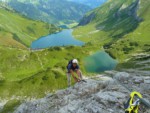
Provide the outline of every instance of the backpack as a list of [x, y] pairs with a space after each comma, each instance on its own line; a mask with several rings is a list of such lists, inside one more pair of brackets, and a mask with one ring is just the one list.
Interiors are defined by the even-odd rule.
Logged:
[[68, 63], [67, 68], [68, 70], [68, 66], [71, 64], [72, 64], [73, 59], [72, 61], [71, 59]]

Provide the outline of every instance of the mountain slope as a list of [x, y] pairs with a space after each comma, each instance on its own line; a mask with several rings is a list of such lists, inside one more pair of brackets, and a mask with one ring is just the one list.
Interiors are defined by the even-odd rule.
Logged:
[[[134, 61], [130, 64], [131, 68], [135, 68], [137, 66], [141, 68], [142, 66], [142, 71], [137, 68], [131, 73], [133, 81], [135, 79], [133, 75], [139, 75], [148, 76], [149, 70], [149, 54], [150, 49], [149, 40], [149, 36], [148, 32], [150, 31], [149, 1], [141, 0], [139, 5], [138, 2], [134, 0], [122, 0], [124, 1], [116, 0], [110, 0], [101, 7], [94, 10], [88, 13], [84, 18], [87, 22], [82, 21], [79, 27], [75, 29], [74, 34], [76, 37], [88, 43], [81, 47], [76, 47], [72, 46], [68, 47], [56, 47], [43, 50], [39, 51], [34, 51], [22, 50], [14, 48], [5, 48], [2, 46], [0, 46], [0, 93], [0, 97], [3, 99], [10, 100], [14, 98], [27, 100], [42, 97], [46, 94], [50, 92], [54, 92], [58, 89], [61, 89], [67, 87], [66, 66], [69, 60], [75, 57], [79, 60], [81, 70], [87, 75], [83, 66], [84, 63], [83, 60], [86, 56], [93, 54], [104, 46], [107, 51], [112, 52], [112, 56], [116, 57], [125, 61], [125, 58], [129, 58], [129, 55], [134, 55], [133, 57], [134, 59], [136, 55], [140, 58], [136, 60], [132, 59], [130, 60]], [[7, 33], [15, 32], [20, 36], [19, 39], [22, 39], [20, 35], [23, 32], [19, 33], [17, 31], [21, 29], [26, 34], [30, 33], [24, 30], [28, 24], [36, 23], [38, 33], [39, 33], [41, 29], [45, 29], [44, 25], [50, 25], [44, 23], [27, 19], [27, 20], [16, 13], [9, 10], [4, 9], [0, 9], [0, 11], [5, 11], [0, 15], [3, 19], [4, 24], [2, 23], [4, 29], [8, 29]], [[95, 100], [92, 99], [95, 98], [95, 93], [92, 98], [86, 99], [84, 95], [80, 95], [79, 88], [82, 90], [86, 88], [87, 84], [89, 84], [89, 92], [86, 90], [82, 94], [87, 94], [92, 92], [96, 93], [97, 86], [102, 86], [101, 92], [104, 87], [107, 89], [111, 88], [109, 94], [118, 88], [118, 83], [115, 89], [112, 84], [112, 87], [106, 87], [93, 81], [95, 88], [91, 91], [91, 83], [90, 83], [84, 84], [85, 88], [79, 87], [77, 88], [77, 97], [73, 95], [73, 100], [68, 103], [68, 99], [62, 98], [64, 100], [66, 99], [67, 103], [60, 102], [60, 104], [66, 104], [63, 110], [69, 106], [76, 105], [76, 98], [83, 96], [84, 97], [82, 102], [87, 105], [88, 110], [91, 112], [91, 108], [95, 113], [95, 109], [93, 106], [88, 107], [87, 102], [93, 102], [95, 106], [99, 108], [99, 104], [97, 104], [97, 99], [101, 103], [101, 93], [97, 92], [100, 96]], [[45, 104], [39, 102], [40, 107], [35, 110], [39, 110], [42, 106], [43, 107], [42, 112], [46, 112], [44, 110], [49, 110], [49, 106], [51, 102], [51, 95], [45, 100], [50, 100]], [[8, 110], [12, 110], [8, 108], [13, 107], [13, 111], [16, 107], [16, 100], [14, 105], [10, 106], [11, 101], [6, 104], [4, 109], [4, 113]], [[25, 105], [25, 109], [29, 110], [38, 106], [33, 105], [32, 103]], [[58, 99], [56, 95], [54, 95], [54, 99], [56, 96], [56, 107], [52, 105], [52, 109], [58, 110]], [[113, 105], [107, 107], [102, 105], [102, 107], [111, 108], [114, 104], [114, 99], [112, 99]], [[143, 58], [139, 57], [141, 52], [145, 54]], [[11, 23], [16, 23], [12, 26], [9, 22], [8, 17]], [[81, 105], [80, 101], [77, 100], [77, 104]], [[136, 11], [138, 5], [141, 8]], [[6, 37], [5, 30], [2, 31]], [[7, 17], [7, 21], [5, 21], [4, 17]], [[20, 27], [16, 31], [16, 26]], [[18, 17], [19, 18], [24, 21], [19, 21]], [[46, 33], [49, 31], [48, 29], [44, 32]], [[27, 43], [23, 38], [23, 42]], [[143, 62], [139, 62], [142, 58]], [[65, 95], [70, 97], [72, 94], [70, 95]], [[85, 110], [87, 108], [81, 107]], [[127, 70], [131, 72], [131, 69]], [[68, 90], [65, 90], [67, 94]], [[116, 94], [116, 90], [115, 92], [112, 94]], [[82, 110], [77, 108], [76, 110]], [[138, 55], [136, 54], [138, 50]], [[124, 87], [122, 91], [124, 92]], [[92, 17], [89, 15], [93, 15]], [[73, 89], [71, 92], [75, 90]], [[104, 95], [106, 94], [104, 91]], [[115, 97], [111, 95], [111, 97]], [[23, 109], [19, 109], [19, 111]], [[7, 23], [9, 26], [8, 28]], [[23, 106], [24, 109], [24, 103]]]
[[67, 1], [71, 1], [83, 4], [89, 6], [93, 8], [95, 8], [101, 5], [108, 0], [69, 0]]
[[41, 20], [50, 23], [61, 24], [65, 23], [67, 24], [73, 22], [75, 22], [82, 18], [85, 13], [91, 9], [91, 8], [85, 5], [80, 4], [72, 2], [71, 2], [64, 0], [36, 0], [32, 1], [26, 0], [11, 0], [7, 1], [8, 5], [12, 7], [14, 9], [22, 14], [27, 16], [28, 17], [37, 20]]
[[[1, 84], [0, 91], [0, 97], [4, 99], [10, 99], [13, 95], [22, 97], [26, 96], [30, 98], [35, 97], [35, 98], [42, 97], [44, 96], [46, 92], [52, 92], [58, 89], [61, 89], [67, 87], [66, 68], [67, 62], [75, 56], [80, 62], [80, 68], [85, 75], [86, 72], [83, 63], [83, 58], [88, 55], [94, 51], [97, 51], [97, 47], [91, 47], [85, 46], [81, 48], [81, 47], [72, 46], [66, 47], [56, 47], [43, 50], [39, 51], [31, 51], [14, 48], [2, 47], [0, 45], [0, 56], [1, 54], [0, 61], [0, 80]], [[80, 51], [80, 55], [79, 52], [74, 52], [76, 51]], [[7, 91], [7, 96], [6, 94]]]
[[14, 47], [18, 47], [25, 48], [23, 47], [27, 46], [29, 47], [32, 41], [37, 39], [38, 38], [42, 36], [56, 31], [57, 30], [58, 30], [55, 26], [45, 23], [37, 21], [32, 21], [34, 20], [29, 19], [18, 14], [12, 10], [7, 8], [4, 4], [1, 3], [0, 6], [1, 7], [0, 10], [0, 45]]
[[82, 20], [80, 21], [79, 26], [74, 32], [74, 35], [78, 38], [87, 42], [91, 41], [93, 44], [99, 43], [100, 45], [104, 45], [104, 48], [108, 50], [111, 55], [118, 58], [119, 59], [124, 61], [125, 57], [129, 56], [137, 51], [145, 51], [145, 45], [149, 45], [149, 36], [148, 32], [149, 28], [149, 23], [150, 17], [148, 13], [150, 13], [149, 7], [150, 5], [150, 0], [145, 1], [143, 0], [121, 0], [123, 1], [115, 0], [110, 0], [107, 2], [101, 7], [95, 9], [86, 14]]

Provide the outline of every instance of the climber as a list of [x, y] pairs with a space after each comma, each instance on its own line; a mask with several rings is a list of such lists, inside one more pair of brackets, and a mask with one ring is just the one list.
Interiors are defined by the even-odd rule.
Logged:
[[[70, 60], [67, 66], [67, 72], [68, 82], [68, 86], [72, 85], [71, 84], [71, 74], [73, 78], [74, 78], [75, 82], [80, 82], [82, 79], [82, 74], [79, 67], [78, 62], [78, 60], [76, 59], [72, 59], [74, 60]], [[74, 73], [75, 71], [78, 76], [78, 79], [75, 75]]]

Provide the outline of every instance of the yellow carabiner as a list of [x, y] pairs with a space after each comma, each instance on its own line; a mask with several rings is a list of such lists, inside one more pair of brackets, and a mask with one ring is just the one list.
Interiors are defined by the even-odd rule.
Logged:
[[127, 113], [138, 113], [138, 111], [139, 105], [134, 106], [133, 104], [134, 98], [135, 96], [139, 96], [137, 97], [142, 98], [142, 96], [139, 92], [133, 91], [130, 95], [129, 107], [125, 110]]

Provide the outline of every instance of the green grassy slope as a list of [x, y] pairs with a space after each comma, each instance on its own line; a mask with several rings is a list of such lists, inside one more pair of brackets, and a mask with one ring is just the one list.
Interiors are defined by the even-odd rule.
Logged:
[[[43, 35], [54, 32], [59, 29], [52, 25], [45, 23], [28, 19], [18, 14], [11, 9], [8, 8], [2, 4], [0, 4], [0, 17], [0, 73], [0, 93], [1, 91], [0, 97], [4, 98], [8, 98], [14, 95], [18, 96], [37, 97], [45, 96], [45, 92], [51, 92], [57, 89], [63, 88], [67, 86], [66, 77], [66, 66], [69, 60], [75, 57], [75, 58], [82, 59], [86, 55], [90, 55], [91, 51], [95, 51], [99, 48], [95, 47], [84, 46], [82, 51], [80, 47], [69, 47], [61, 48], [57, 47], [48, 49], [41, 51], [35, 51], [33, 52], [26, 49], [21, 48], [26, 48], [25, 45], [29, 46], [32, 41], [38, 38]], [[74, 51], [79, 51], [75, 54]], [[81, 69], [82, 68], [84, 70], [82, 65]], [[77, 53], [81, 52], [81, 54]]]
[[[103, 48], [100, 47], [104, 46], [107, 51], [113, 56], [117, 58], [122, 61], [129, 57], [133, 54], [139, 52], [144, 52], [149, 51], [150, 47], [149, 42], [149, 33], [148, 35], [149, 27], [149, 4], [143, 0], [141, 0], [140, 6], [140, 10], [137, 11], [137, 13], [142, 20], [142, 21], [137, 20], [133, 15], [129, 16], [127, 12], [130, 11], [129, 7], [133, 6], [135, 1], [127, 0], [121, 0], [123, 1], [115, 0], [110, 0], [101, 7], [94, 10], [90, 12], [86, 15], [88, 19], [88, 15], [94, 12], [97, 14], [90, 22], [83, 26], [77, 27], [74, 32], [74, 35], [78, 38], [88, 43], [82, 47], [55, 47], [40, 51], [35, 51], [33, 52], [25, 50], [21, 50], [13, 48], [5, 48], [0, 45], [0, 56], [1, 54], [0, 61], [0, 97], [8, 98], [14, 95], [18, 96], [37, 97], [41, 97], [45, 95], [45, 93], [54, 91], [57, 89], [65, 88], [67, 86], [66, 73], [66, 66], [69, 60], [73, 58], [77, 58], [80, 62], [81, 70], [86, 74], [87, 74], [83, 66], [83, 57], [90, 55], [99, 50]], [[119, 8], [122, 13], [115, 17], [114, 16]]]
[[[84, 45], [81, 50], [81, 47], [72, 47], [74, 46], [66, 47], [56, 47], [48, 49], [41, 51], [32, 52], [25, 50], [21, 50], [9, 48], [0, 47], [1, 54], [0, 61], [0, 93], [0, 97], [7, 98], [11, 97], [13, 95], [19, 96], [36, 97], [41, 97], [45, 95], [45, 92], [52, 92], [58, 89], [64, 88], [67, 87], [66, 66], [69, 60], [73, 58], [77, 58], [79, 61], [81, 66], [81, 70], [85, 73], [85, 71], [83, 65], [83, 58], [86, 56], [91, 54], [99, 49], [98, 47], [94, 46]], [[76, 52], [73, 51], [78, 51]]]
[[140, 5], [140, 10], [137, 11], [139, 12], [137, 12], [140, 18], [142, 18], [143, 21], [139, 23], [137, 28], [133, 31], [123, 36], [122, 39], [119, 40], [109, 47], [109, 51], [110, 51], [117, 57], [121, 59], [122, 58], [124, 58], [128, 56], [129, 57], [135, 54], [136, 53], [143, 53], [148, 52], [148, 51], [150, 47], [150, 38], [149, 40], [150, 33], [149, 35], [150, 27], [150, 18], [149, 14], [150, 10], [149, 5], [150, 7], [150, 0], [147, 1], [141, 0]]
[[149, 23], [150, 17], [148, 13], [150, 12], [149, 8], [150, 4], [150, 0], [145, 1], [143, 0], [137, 1], [139, 0], [121, 0], [123, 1], [115, 0], [110, 0], [102, 6], [86, 14], [79, 24], [80, 26], [75, 29], [74, 34], [77, 38], [87, 42], [93, 42], [93, 44], [99, 43], [104, 46], [111, 55], [117, 58], [121, 61], [123, 61], [127, 58], [128, 58], [133, 54], [138, 52], [136, 51], [141, 51], [143, 48], [145, 51], [145, 45], [149, 45], [149, 36], [150, 36], [148, 32], [150, 27], [149, 28]]
[[16, 13], [11, 10], [4, 8], [0, 8], [0, 45], [8, 46], [13, 47], [18, 47], [25, 48], [25, 46], [30, 46], [31, 42], [44, 35], [55, 32], [57, 30], [58, 30], [55, 26], [45, 23], [37, 21], [34, 21], [26, 18]]

